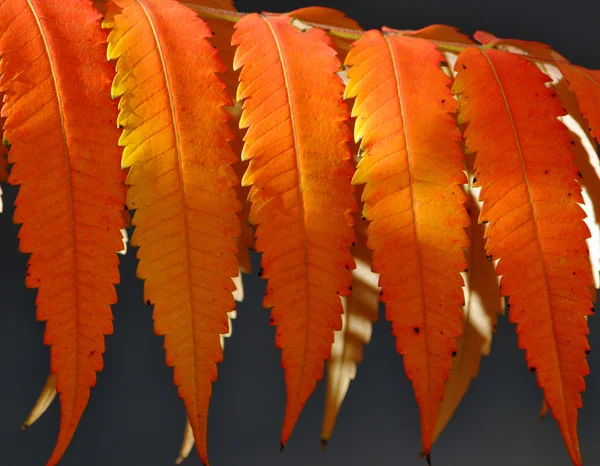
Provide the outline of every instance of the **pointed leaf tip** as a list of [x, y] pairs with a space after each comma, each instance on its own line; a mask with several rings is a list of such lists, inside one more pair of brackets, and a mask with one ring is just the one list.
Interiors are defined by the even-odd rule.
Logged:
[[280, 452], [283, 452], [285, 447], [285, 445], [282, 441], [280, 444]]

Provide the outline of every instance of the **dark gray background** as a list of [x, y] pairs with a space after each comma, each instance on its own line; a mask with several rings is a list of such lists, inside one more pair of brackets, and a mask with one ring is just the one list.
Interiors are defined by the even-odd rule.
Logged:
[[[424, 465], [417, 457], [421, 446], [418, 411], [388, 324], [381, 315], [340, 415], [328, 452], [320, 452], [319, 441], [324, 393], [322, 382], [308, 403], [283, 454], [279, 452], [280, 431], [284, 410], [285, 392], [279, 352], [274, 345], [274, 328], [269, 326], [269, 313], [260, 306], [266, 283], [253, 275], [244, 277], [246, 300], [239, 305], [232, 338], [227, 341], [219, 378], [214, 387], [209, 423], [209, 455], [213, 465], [352, 466]], [[153, 335], [151, 310], [142, 304], [142, 283], [135, 278], [135, 249], [121, 260], [122, 284], [118, 286], [119, 302], [114, 308], [115, 334], [107, 338], [104, 372], [100, 373], [86, 411], [61, 466], [165, 466], [173, 463], [179, 449], [186, 414], [172, 382], [172, 370], [165, 365], [162, 339]], [[565, 466], [571, 464], [554, 420], [537, 423], [541, 394], [518, 346], [514, 326], [503, 317], [490, 354], [483, 362], [481, 372], [451, 423], [431, 452], [435, 466]], [[21, 433], [20, 426], [37, 398], [49, 368], [49, 350], [43, 344], [43, 324], [35, 322], [35, 292], [24, 288], [26, 256], [17, 253], [17, 230], [11, 221], [16, 187], [4, 187], [6, 208], [0, 216], [0, 294], [3, 303], [0, 318], [0, 465], [44, 466], [54, 446], [59, 422], [58, 402], [29, 430]], [[368, 29], [385, 25], [402, 29], [417, 28], [436, 23], [456, 25], [469, 34], [481, 28], [501, 36], [544, 41], [579, 65], [600, 69], [599, 6], [595, 0], [560, 2], [513, 0], [425, 0], [417, 1], [321, 1], [319, 5], [340, 8]], [[589, 359], [593, 374], [586, 379], [588, 387], [578, 428], [585, 465], [600, 465], [600, 349], [600, 325], [594, 317], [590, 320], [592, 353]], [[285, 11], [309, 5], [308, 1], [237, 1], [239, 11]], [[200, 465], [195, 452], [183, 464]], [[258, 270], [258, 255], [253, 255], [254, 265]]]

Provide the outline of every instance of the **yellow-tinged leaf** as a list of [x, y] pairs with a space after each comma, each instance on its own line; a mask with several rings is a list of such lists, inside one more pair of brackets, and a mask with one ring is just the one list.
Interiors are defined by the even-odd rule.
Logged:
[[286, 443], [304, 404], [323, 374], [324, 360], [329, 358], [335, 330], [340, 330], [342, 307], [338, 295], [349, 295], [351, 280], [350, 270], [355, 267], [348, 247], [354, 240], [351, 212], [356, 210], [350, 179], [352, 175], [351, 154], [346, 144], [350, 137], [347, 108], [342, 98], [343, 84], [335, 74], [340, 65], [325, 33], [315, 28], [303, 32], [291, 25], [290, 18], [285, 16], [267, 17], [252, 14], [237, 22], [233, 42], [237, 47], [234, 66], [241, 69], [238, 100], [245, 99], [240, 125], [248, 128], [241, 158], [251, 160], [242, 184], [252, 186], [250, 220], [256, 225], [256, 251], [262, 251], [263, 276], [269, 280], [263, 306], [273, 307], [271, 321], [277, 328], [276, 345], [282, 349], [282, 366], [285, 370], [287, 393], [286, 413], [281, 440], [282, 446]]
[[192, 428], [188, 418], [186, 418], [186, 424], [184, 430], [183, 441], [177, 458], [176, 459], [175, 464], [178, 465], [182, 463], [189, 455], [193, 447], [194, 443], [194, 438]]
[[306, 22], [317, 23], [318, 26], [328, 26], [349, 29], [359, 31], [363, 30], [358, 23], [358, 22], [346, 16], [344, 12], [332, 8], [324, 7], [313, 6], [302, 8], [286, 13], [289, 16], [294, 17]]
[[544, 84], [550, 79], [522, 57], [503, 51], [470, 48], [461, 53], [455, 67], [458, 72], [453, 91], [460, 96], [460, 123], [467, 123], [465, 134], [467, 152], [476, 152], [475, 171], [478, 185], [483, 186], [479, 197], [483, 204], [479, 221], [490, 221], [486, 234], [486, 250], [493, 260], [500, 259], [495, 272], [501, 276], [501, 295], [509, 296], [510, 320], [516, 324], [520, 347], [525, 349], [529, 367], [534, 372], [556, 419], [574, 464], [582, 465], [576, 429], [577, 410], [581, 405], [580, 392], [586, 388], [582, 377], [590, 372], [584, 355], [588, 349], [586, 316], [591, 314], [592, 304], [588, 287], [592, 282], [586, 242], [589, 232], [583, 220], [585, 214], [578, 203], [583, 203], [572, 154], [569, 149], [571, 139], [566, 127], [556, 118], [564, 114], [562, 106], [552, 91]]
[[44, 414], [55, 398], [57, 393], [56, 390], [56, 385], [57, 375], [51, 373], [47, 378], [40, 394], [33, 408], [22, 426], [22, 430], [24, 430], [33, 424]]
[[341, 298], [343, 303], [344, 313], [342, 317], [342, 329], [335, 332], [335, 336], [331, 356], [327, 364], [327, 380], [324, 415], [321, 433], [322, 446], [324, 449], [332, 434], [340, 408], [348, 391], [350, 383], [356, 376], [357, 364], [361, 362], [363, 357], [363, 346], [370, 342], [372, 331], [372, 323], [378, 319], [380, 288], [378, 284], [379, 275], [371, 271], [371, 251], [367, 249], [366, 221], [359, 218], [357, 213], [355, 217], [356, 245], [352, 251], [356, 266], [352, 273], [352, 294]]
[[212, 383], [217, 377], [216, 363], [222, 360], [221, 336], [229, 332], [229, 316], [235, 306], [232, 293], [236, 287], [232, 278], [238, 275], [236, 240], [240, 233], [239, 220], [236, 213], [240, 208], [234, 187], [239, 182], [230, 164], [237, 160], [228, 143], [232, 136], [227, 126], [229, 116], [223, 107], [232, 103], [216, 74], [226, 69], [208, 39], [212, 36], [209, 28], [193, 11], [173, 0], [116, 0], [109, 3], [105, 26], [112, 29], [109, 36], [108, 57], [117, 60], [117, 72], [112, 91], [114, 96], [121, 96], [118, 123], [125, 127], [119, 143], [124, 146], [122, 164], [129, 167], [127, 203], [130, 209], [136, 209], [132, 222], [135, 228], [131, 241], [139, 250], [138, 276], [145, 280], [144, 301], [154, 306], [155, 333], [165, 336], [166, 363], [174, 368], [174, 379], [190, 420], [200, 458], [208, 465], [206, 446], [207, 415]]
[[463, 155], [458, 144], [462, 138], [451, 113], [457, 111], [457, 104], [450, 91], [451, 80], [440, 68], [443, 57], [434, 44], [424, 39], [384, 34], [371, 30], [354, 44], [345, 63], [350, 66], [346, 97], [357, 97], [351, 115], [356, 116], [355, 139], [360, 141], [364, 156], [359, 163], [352, 183], [366, 183], [363, 195], [364, 206], [363, 215], [370, 220], [368, 247], [374, 250], [372, 270], [379, 273], [387, 319], [392, 321], [398, 352], [403, 355], [407, 376], [412, 382], [420, 411], [424, 452], [428, 457], [445, 382], [449, 376], [457, 338], [462, 332], [460, 307], [464, 302], [461, 273], [467, 266], [462, 248], [469, 245], [464, 229], [470, 222], [464, 204], [466, 197], [460, 185], [466, 181], [463, 171]]
[[57, 444], [47, 465], [55, 465], [64, 454], [86, 405], [98, 371], [103, 368], [104, 335], [112, 333], [112, 315], [110, 305], [116, 302], [115, 285], [119, 280], [117, 251], [123, 248], [121, 229], [123, 225], [121, 213], [125, 199], [124, 175], [120, 167], [115, 122], [117, 110], [110, 98], [110, 81], [114, 73], [105, 56], [106, 35], [99, 27], [99, 15], [88, 1], [72, 0], [1, 0], [0, 5], [0, 92], [5, 93], [2, 116], [6, 117], [4, 138], [11, 143], [9, 162], [13, 164], [8, 182], [20, 185], [13, 222], [22, 224], [19, 234], [21, 252], [31, 253], [25, 286], [39, 289], [36, 301], [38, 321], [46, 321], [44, 342], [50, 346], [51, 372], [57, 376], [56, 384], [61, 404], [61, 419]]
[[504, 300], [501, 296], [498, 288], [499, 282], [495, 272], [495, 264], [486, 257], [484, 241], [485, 224], [477, 224], [480, 211], [479, 194], [480, 188], [473, 188], [471, 176], [469, 182], [467, 206], [471, 220], [469, 235], [470, 239], [470, 246], [467, 253], [468, 271], [464, 273], [465, 283], [465, 303], [463, 307], [463, 333], [457, 340], [457, 349], [449, 379], [445, 384], [444, 395], [440, 408], [434, 432], [434, 443], [453, 415], [466, 393], [471, 382], [478, 374], [482, 355], [489, 355], [493, 334], [497, 324], [497, 315], [504, 312]]

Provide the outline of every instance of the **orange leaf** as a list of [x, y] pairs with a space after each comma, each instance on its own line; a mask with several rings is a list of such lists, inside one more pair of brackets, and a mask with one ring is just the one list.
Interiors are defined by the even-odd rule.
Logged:
[[48, 464], [55, 465], [64, 454], [86, 405], [98, 371], [103, 368], [104, 336], [113, 332], [111, 307], [116, 301], [115, 285], [119, 280], [117, 251], [123, 248], [120, 229], [124, 226], [121, 214], [125, 199], [124, 176], [119, 164], [118, 133], [115, 127], [116, 107], [110, 100], [109, 89], [113, 72], [105, 57], [105, 36], [98, 24], [99, 15], [89, 3], [76, 0], [4, 0], [0, 25], [0, 49], [2, 53], [0, 91], [6, 93], [1, 115], [6, 116], [5, 137], [12, 145], [9, 157], [13, 166], [8, 182], [20, 185], [13, 222], [23, 224], [19, 232], [20, 251], [31, 254], [25, 286], [40, 289], [36, 300], [38, 321], [46, 321], [45, 343], [51, 346], [51, 372], [57, 375], [57, 388], [61, 404], [61, 421], [57, 444]]
[[232, 136], [226, 124], [229, 117], [222, 107], [232, 103], [215, 73], [224, 71], [224, 66], [210, 42], [211, 32], [193, 11], [173, 0], [116, 0], [110, 3], [105, 27], [112, 28], [109, 38], [108, 57], [117, 60], [117, 72], [112, 91], [114, 96], [121, 96], [119, 122], [125, 128], [119, 143], [124, 146], [122, 165], [129, 167], [127, 201], [129, 208], [136, 209], [132, 222], [135, 228], [131, 243], [139, 247], [138, 277], [144, 279], [144, 301], [154, 306], [155, 333], [165, 336], [166, 362], [174, 368], [174, 381], [184, 402], [197, 443], [197, 450], [203, 462], [208, 465], [206, 441], [207, 416], [213, 381], [217, 378], [216, 364], [222, 360], [221, 336], [229, 332], [228, 313], [235, 309], [232, 293], [236, 286], [231, 277], [238, 275], [236, 239], [241, 231], [236, 213], [240, 207], [233, 187], [239, 182], [230, 165], [237, 159], [228, 143]]
[[284, 16], [263, 17], [252, 13], [237, 23], [233, 41], [237, 48], [234, 66], [241, 69], [238, 100], [245, 99], [240, 125], [248, 128], [241, 158], [251, 160], [241, 183], [252, 186], [250, 193], [251, 208], [250, 219], [256, 225], [256, 250], [262, 252], [263, 276], [269, 280], [263, 306], [273, 307], [271, 323], [278, 326], [276, 343], [282, 350], [282, 366], [285, 370], [287, 393], [286, 413], [281, 440], [282, 446], [286, 443], [304, 404], [323, 375], [324, 360], [329, 358], [335, 330], [340, 329], [342, 306], [338, 295], [348, 295], [351, 282], [350, 270], [355, 267], [348, 247], [354, 240], [351, 212], [356, 210], [350, 178], [352, 174], [351, 155], [345, 142], [351, 137], [346, 123], [350, 115], [342, 98], [343, 84], [335, 74], [340, 65], [325, 33], [315, 28], [304, 32], [292, 26], [289, 18]]
[[581, 189], [575, 180], [577, 173], [569, 147], [571, 140], [566, 127], [556, 118], [564, 113], [560, 102], [545, 84], [549, 79], [533, 65], [517, 55], [497, 50], [467, 49], [461, 53], [455, 67], [458, 72], [453, 91], [460, 96], [460, 121], [468, 124], [465, 132], [467, 152], [477, 152], [475, 164], [477, 182], [482, 186], [480, 198], [483, 203], [479, 221], [488, 221], [486, 251], [494, 259], [500, 259], [496, 273], [501, 276], [501, 294], [510, 297], [510, 320], [517, 325], [520, 347], [525, 349], [529, 368], [537, 373], [538, 382], [556, 419], [574, 464], [581, 464], [576, 428], [577, 410], [581, 405], [580, 393], [585, 387], [583, 376], [590, 372], [584, 355], [588, 348], [586, 315], [590, 315], [592, 306], [588, 287], [592, 282], [586, 239], [590, 234], [583, 220]]
[[428, 456], [445, 383], [449, 376], [457, 338], [461, 333], [461, 306], [464, 300], [461, 273], [467, 266], [462, 248], [469, 244], [464, 228], [470, 223], [464, 204], [466, 197], [460, 185], [465, 182], [462, 153], [458, 145], [461, 135], [450, 113], [456, 111], [457, 105], [449, 89], [451, 79], [439, 68], [444, 59], [433, 43], [421, 39], [370, 31], [354, 44], [346, 62], [350, 66], [346, 97], [356, 97], [352, 115], [356, 116], [355, 139], [360, 140], [365, 155], [359, 163], [352, 183], [366, 183], [363, 196], [365, 217], [370, 220], [368, 247], [374, 250], [372, 270], [379, 273], [387, 319], [392, 321], [398, 352], [403, 355], [407, 377], [411, 380], [420, 409], [424, 452]]

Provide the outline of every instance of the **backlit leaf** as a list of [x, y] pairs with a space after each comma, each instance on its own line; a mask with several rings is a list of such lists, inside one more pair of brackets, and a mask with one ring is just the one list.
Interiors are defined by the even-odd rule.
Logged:
[[277, 328], [276, 345], [281, 348], [287, 391], [286, 412], [281, 440], [282, 447], [286, 443], [304, 404], [323, 375], [324, 360], [329, 358], [335, 330], [340, 330], [342, 308], [339, 295], [349, 295], [351, 283], [350, 270], [355, 267], [348, 247], [354, 240], [351, 212], [356, 210], [350, 179], [352, 174], [351, 155], [345, 142], [351, 137], [346, 124], [350, 116], [342, 98], [343, 84], [335, 74], [340, 65], [325, 33], [315, 28], [303, 32], [293, 26], [289, 17], [263, 16], [252, 14], [237, 22], [233, 42], [237, 47], [234, 66], [241, 69], [237, 100], [245, 100], [240, 125], [248, 128], [241, 158], [251, 161], [241, 183], [252, 186], [249, 197], [252, 204], [249, 220], [256, 225], [256, 250], [262, 252], [263, 277], [269, 279], [263, 305], [272, 308], [271, 321]]
[[76, 0], [0, 0], [0, 50], [2, 54], [0, 91], [5, 94], [2, 116], [6, 117], [4, 137], [11, 145], [9, 160], [13, 164], [8, 182], [20, 185], [13, 222], [22, 224], [19, 234], [20, 250], [30, 255], [25, 286], [39, 289], [36, 302], [38, 320], [46, 322], [44, 342], [50, 346], [51, 372], [57, 376], [56, 384], [61, 404], [61, 419], [57, 445], [47, 465], [55, 465], [64, 454], [86, 405], [98, 371], [103, 368], [104, 335], [113, 331], [110, 305], [116, 302], [115, 285], [119, 280], [117, 251], [123, 248], [120, 229], [124, 226], [121, 214], [125, 198], [124, 177], [120, 167], [115, 122], [117, 111], [110, 99], [110, 81], [114, 73], [105, 58], [105, 35], [98, 26], [99, 15], [89, 3]]
[[464, 183], [463, 156], [459, 146], [461, 135], [450, 113], [457, 111], [457, 104], [450, 91], [451, 80], [440, 68], [443, 57], [434, 44], [426, 40], [370, 31], [355, 43], [345, 62], [350, 66], [346, 97], [357, 97], [351, 115], [356, 116], [355, 139], [360, 141], [364, 156], [359, 163], [352, 183], [366, 183], [363, 195], [365, 217], [372, 221], [368, 230], [368, 247], [374, 250], [372, 270], [380, 273], [381, 300], [386, 303], [386, 315], [397, 338], [397, 351], [404, 356], [406, 375], [412, 382], [420, 411], [424, 454], [428, 456], [445, 383], [449, 376], [457, 338], [461, 333], [461, 310], [464, 300], [461, 273], [467, 266], [462, 248], [469, 245], [464, 228], [470, 223], [464, 204], [466, 197], [460, 185]]
[[479, 198], [483, 203], [479, 221], [488, 221], [486, 250], [493, 260], [500, 259], [496, 271], [501, 277], [501, 294], [509, 297], [510, 308], [509, 319], [516, 324], [520, 347], [525, 349], [529, 368], [534, 372], [556, 419], [574, 464], [581, 464], [576, 428], [577, 410], [581, 405], [580, 393], [585, 387], [583, 376], [590, 372], [584, 355], [588, 348], [586, 315], [591, 315], [592, 304], [588, 287], [592, 282], [586, 242], [589, 232], [583, 220], [584, 212], [578, 204], [583, 202], [580, 188], [576, 181], [577, 173], [569, 147], [571, 139], [566, 127], [556, 118], [564, 114], [562, 106], [545, 84], [550, 79], [526, 60], [508, 52], [470, 48], [462, 52], [455, 67], [458, 72], [453, 91], [460, 96], [460, 122], [468, 123], [465, 133], [467, 152], [477, 152], [475, 164], [477, 182], [482, 188]]

